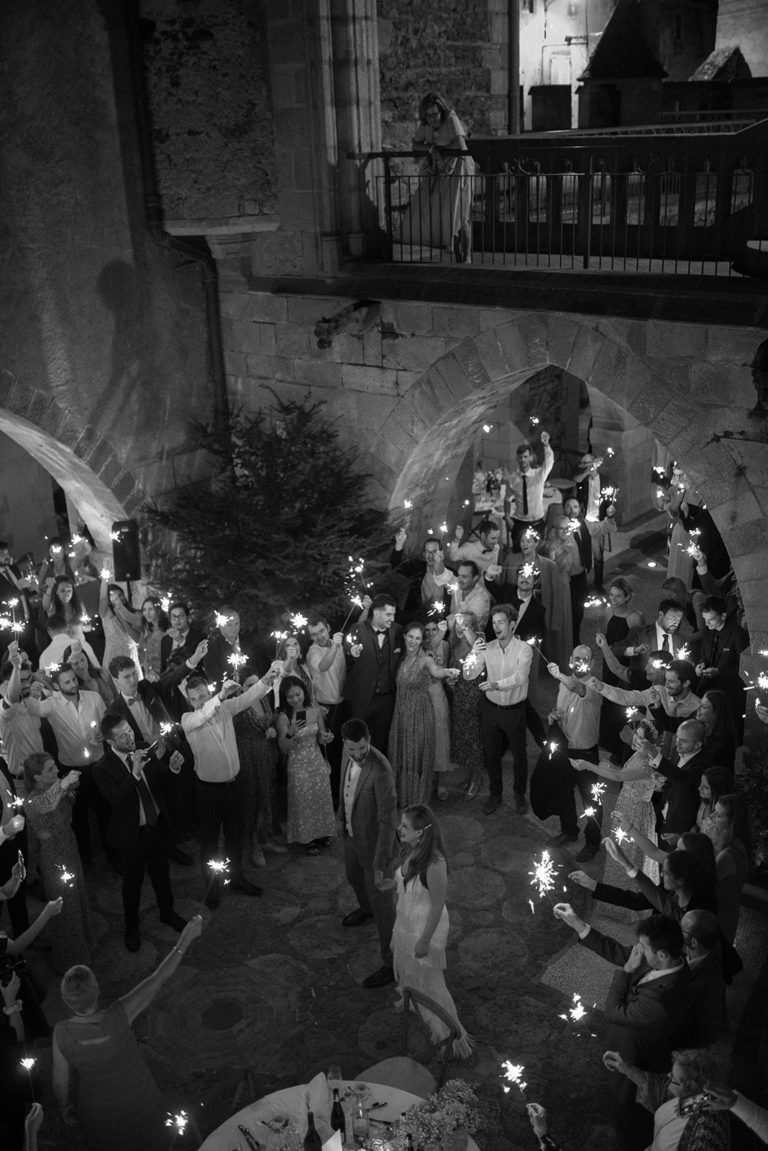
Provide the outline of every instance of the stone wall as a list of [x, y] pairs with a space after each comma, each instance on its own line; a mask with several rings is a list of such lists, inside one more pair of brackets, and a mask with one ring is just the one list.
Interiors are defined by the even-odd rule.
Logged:
[[257, 222], [274, 219], [277, 207], [277, 175], [269, 83], [263, 5], [243, 0], [141, 0], [142, 38], [153, 125], [152, 135], [164, 216], [172, 225], [206, 219], [210, 225], [255, 217]]
[[[414, 531], [460, 513], [465, 492], [455, 490], [459, 469], [489, 413], [534, 374], [554, 364], [584, 382], [607, 401], [597, 405], [592, 441], [598, 454], [612, 445], [618, 456], [612, 478], [642, 502], [649, 434], [656, 437], [678, 458], [708, 504], [723, 535], [743, 590], [755, 647], [768, 647], [768, 610], [761, 575], [768, 565], [768, 548], [763, 527], [768, 506], [768, 461], [764, 444], [717, 438], [724, 429], [752, 428], [746, 414], [755, 397], [747, 364], [764, 335], [762, 330], [412, 302], [385, 302], [377, 324], [358, 334], [341, 333], [327, 350], [318, 349], [312, 331], [319, 318], [341, 310], [349, 300], [233, 291], [223, 295], [229, 388], [233, 399], [249, 410], [269, 403], [271, 386], [284, 396], [301, 397], [310, 389], [338, 419], [344, 436], [362, 447], [378, 497], [398, 512], [406, 498], [414, 501]], [[647, 507], [651, 506], [651, 482], [646, 483]], [[622, 456], [631, 464], [624, 476], [621, 471]]]
[[0, 216], [3, 232], [3, 273], [0, 283], [0, 427], [30, 451], [63, 484], [76, 485], [78, 505], [90, 490], [94, 500], [83, 513], [97, 534], [116, 515], [136, 512], [148, 498], [200, 475], [199, 460], [188, 448], [189, 418], [207, 419], [210, 411], [202, 292], [199, 272], [150, 240], [146, 227], [122, 2], [110, 0], [98, 5], [82, 0], [54, 6], [43, 0], [10, 0], [0, 7], [0, 40], [17, 46], [0, 71], [0, 104], [7, 110], [0, 153]]
[[13, 556], [18, 557], [30, 551], [37, 557], [41, 557], [44, 539], [58, 534], [53, 498], [53, 483], [51, 477], [26, 450], [7, 436], [0, 432], [0, 539], [8, 543]]
[[378, 0], [378, 17], [382, 134], [384, 146], [408, 150], [418, 118], [418, 104], [427, 91], [434, 90], [443, 95], [455, 109], [468, 131], [477, 135], [504, 134], [507, 124], [507, 5], [501, 0], [465, 0], [461, 3], [447, 3], [443, 0]]

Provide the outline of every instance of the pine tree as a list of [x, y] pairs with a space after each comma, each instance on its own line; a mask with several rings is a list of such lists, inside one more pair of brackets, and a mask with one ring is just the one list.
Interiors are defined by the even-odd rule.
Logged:
[[231, 422], [231, 443], [209, 429], [200, 428], [200, 445], [219, 462], [218, 474], [209, 484], [179, 491], [168, 508], [150, 510], [150, 518], [176, 536], [177, 547], [164, 551], [156, 565], [153, 582], [203, 615], [226, 603], [238, 607], [245, 632], [257, 630], [262, 640], [270, 629], [285, 628], [289, 613], [318, 610], [337, 622], [351, 609], [350, 596], [362, 594], [361, 578], [350, 573], [362, 557], [365, 561], [364, 580], [372, 584], [388, 545], [387, 511], [372, 504], [367, 494], [368, 476], [361, 467], [359, 450], [341, 445], [336, 428], [322, 412], [323, 402], [281, 400], [276, 395], [274, 405], [253, 415], [235, 415]]

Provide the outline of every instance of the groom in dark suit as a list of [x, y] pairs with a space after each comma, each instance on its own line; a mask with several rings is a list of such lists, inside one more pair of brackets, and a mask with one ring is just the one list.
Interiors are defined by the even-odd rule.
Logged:
[[341, 732], [343, 743], [340, 796], [337, 818], [338, 835], [343, 838], [346, 876], [358, 899], [358, 907], [343, 918], [344, 927], [354, 927], [371, 918], [375, 920], [379, 936], [382, 967], [363, 980], [363, 987], [372, 988], [384, 986], [394, 981], [391, 940], [395, 917], [394, 902], [391, 887], [391, 871], [396, 848], [397, 804], [394, 777], [389, 761], [372, 746], [367, 725], [357, 717], [342, 724]]
[[364, 720], [367, 725], [372, 745], [386, 754], [388, 736], [395, 705], [396, 672], [404, 651], [402, 627], [395, 623], [396, 605], [394, 598], [384, 592], [373, 599], [371, 610], [371, 619], [357, 625], [355, 640], [347, 656], [347, 672], [345, 697], [348, 702], [348, 715]]
[[[130, 952], [138, 951], [141, 943], [138, 923], [140, 896], [145, 870], [149, 872], [162, 922], [181, 932], [186, 922], [175, 913], [168, 866], [168, 853], [172, 840], [169, 812], [160, 783], [160, 776], [164, 768], [148, 749], [137, 750], [133, 727], [123, 714], [108, 710], [101, 722], [101, 733], [108, 747], [104, 757], [94, 768], [94, 781], [112, 809], [105, 842], [121, 854], [123, 882], [122, 892], [125, 922], [125, 945]], [[180, 752], [173, 752], [168, 765], [171, 771], [178, 772], [184, 759]]]

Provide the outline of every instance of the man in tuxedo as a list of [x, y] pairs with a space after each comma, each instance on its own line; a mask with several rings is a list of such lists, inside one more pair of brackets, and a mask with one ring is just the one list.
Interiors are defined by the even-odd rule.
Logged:
[[402, 628], [395, 621], [396, 605], [392, 596], [383, 592], [373, 599], [370, 618], [357, 626], [355, 640], [347, 656], [347, 674], [345, 692], [349, 714], [363, 720], [369, 728], [372, 745], [385, 754], [395, 704], [396, 674], [404, 649]]
[[584, 511], [584, 517], [590, 532], [592, 543], [594, 582], [595, 591], [603, 595], [604, 552], [607, 540], [610, 551], [610, 536], [615, 530], [615, 505], [613, 501], [613, 489], [607, 488], [608, 497], [603, 496], [600, 469], [604, 459], [595, 456], [591, 451], [587, 451], [582, 457], [577, 471], [574, 476], [577, 498]]
[[733, 619], [729, 620], [726, 601], [718, 596], [708, 596], [702, 604], [702, 614], [705, 630], [700, 646], [696, 671], [700, 678], [697, 690], [699, 695], [708, 690], [718, 689], [726, 692], [730, 699], [740, 741], [743, 731], [743, 714], [745, 710], [745, 689], [739, 674], [740, 653], [748, 646], [748, 639], [744, 631]]
[[171, 626], [161, 641], [161, 674], [159, 685], [169, 710], [176, 722], [187, 708], [186, 701], [177, 689], [179, 684], [192, 671], [196, 669], [202, 675], [204, 670], [199, 666], [207, 651], [207, 642], [198, 628], [191, 626], [189, 609], [186, 604], [178, 602], [170, 605], [169, 612], [169, 619]]
[[[179, 828], [181, 814], [185, 823], [193, 820], [195, 805], [194, 792], [193, 755], [179, 725], [174, 725], [157, 684], [150, 683], [146, 678], [141, 680], [135, 663], [129, 656], [116, 656], [110, 661], [109, 672], [118, 690], [117, 698], [110, 706], [110, 711], [122, 715], [132, 727], [136, 747], [141, 749], [162, 741], [163, 751], [156, 757], [167, 763], [175, 750], [183, 755], [182, 771], [177, 773], [163, 773], [159, 780], [171, 812], [171, 821], [174, 828]], [[173, 843], [168, 852], [169, 859], [183, 866], [193, 866], [193, 859]], [[163, 725], [169, 726], [174, 729], [162, 736]]]
[[[630, 667], [632, 671], [644, 672], [650, 654], [661, 651], [670, 653], [675, 659], [692, 657], [690, 650], [679, 633], [684, 617], [684, 609], [675, 599], [665, 598], [659, 603], [656, 620], [649, 625], [632, 628], [624, 639], [612, 649], [619, 658], [630, 658]], [[679, 654], [682, 648], [683, 656]]]
[[[124, 714], [109, 710], [101, 721], [100, 730], [107, 747], [104, 757], [94, 768], [95, 783], [111, 808], [106, 843], [121, 854], [123, 883], [122, 892], [125, 926], [125, 946], [131, 953], [140, 950], [139, 905], [144, 874], [147, 869], [156, 897], [161, 922], [181, 933], [186, 922], [175, 913], [168, 866], [168, 851], [172, 841], [170, 816], [160, 782], [161, 773], [166, 769], [148, 749], [137, 750], [133, 727]], [[173, 772], [180, 772], [183, 759], [181, 752], [173, 752], [167, 767]]]
[[448, 586], [455, 578], [452, 571], [446, 568], [440, 541], [429, 537], [425, 542], [421, 559], [404, 557], [404, 551], [407, 535], [405, 529], [401, 527], [396, 534], [390, 560], [394, 576], [406, 583], [405, 597], [402, 603], [402, 615], [406, 623], [421, 616], [436, 602], [448, 604], [450, 596]]
[[[651, 915], [636, 926], [637, 941], [633, 946], [625, 945], [591, 927], [577, 915], [569, 903], [557, 903], [553, 914], [576, 932], [582, 945], [619, 967], [607, 996], [603, 1013], [607, 1025], [602, 1046], [620, 1053], [626, 1062], [646, 1071], [665, 1072], [680, 1029], [691, 1009], [690, 975], [683, 957], [683, 933], [678, 922], [666, 915]], [[638, 1149], [647, 1147], [653, 1136], [652, 1114], [635, 1103], [635, 1086], [626, 1079], [614, 1076], [612, 1083], [616, 1094], [615, 1122], [624, 1146]]]
[[382, 967], [363, 980], [363, 986], [371, 989], [394, 982], [391, 942], [395, 916], [391, 885], [391, 877], [396, 847], [397, 806], [394, 776], [388, 760], [372, 746], [368, 727], [362, 719], [352, 718], [342, 725], [343, 752], [340, 799], [337, 815], [337, 831], [343, 840], [346, 877], [358, 899], [358, 907], [343, 917], [344, 927], [356, 927], [371, 918], [375, 920], [379, 937]]
[[663, 809], [663, 837], [675, 842], [677, 837], [695, 825], [700, 797], [698, 790], [704, 770], [711, 765], [704, 750], [705, 728], [701, 720], [689, 719], [680, 724], [675, 733], [675, 750], [668, 758], [660, 750], [649, 744], [644, 749], [649, 752], [649, 765], [667, 779], [662, 795]]
[[[240, 643], [240, 617], [238, 611], [230, 606], [224, 606], [216, 612], [216, 628], [208, 636], [205, 660], [205, 674], [211, 682], [222, 683], [225, 678], [234, 679], [242, 682], [257, 671], [250, 655], [242, 650]], [[239, 660], [244, 662], [233, 662], [233, 658]]]

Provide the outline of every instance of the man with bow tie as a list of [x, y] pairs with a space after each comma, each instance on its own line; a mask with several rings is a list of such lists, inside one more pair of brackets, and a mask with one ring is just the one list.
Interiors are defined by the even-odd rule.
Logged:
[[344, 697], [348, 702], [348, 713], [368, 724], [372, 746], [385, 754], [395, 704], [396, 674], [404, 649], [402, 628], [395, 622], [396, 604], [391, 594], [383, 593], [376, 596], [372, 602], [370, 619], [358, 624], [354, 634], [354, 640], [347, 655], [347, 674]]
[[542, 431], [540, 437], [544, 450], [544, 460], [541, 465], [533, 467], [533, 450], [530, 444], [524, 443], [517, 447], [518, 472], [510, 472], [508, 488], [510, 493], [508, 497], [510, 515], [507, 520], [512, 536], [512, 550], [516, 552], [520, 550], [519, 541], [525, 531], [532, 529], [543, 535], [544, 527], [544, 500], [543, 491], [546, 480], [554, 464], [554, 454], [550, 445], [550, 438], [548, 432]]
[[489, 567], [494, 570], [499, 567], [499, 555], [501, 531], [497, 523], [489, 519], [484, 519], [477, 527], [478, 540], [463, 541], [464, 530], [462, 526], [457, 524], [453, 541], [449, 543], [447, 548], [449, 560], [455, 565], [466, 560], [474, 562], [483, 576], [487, 575]]

